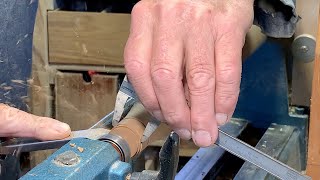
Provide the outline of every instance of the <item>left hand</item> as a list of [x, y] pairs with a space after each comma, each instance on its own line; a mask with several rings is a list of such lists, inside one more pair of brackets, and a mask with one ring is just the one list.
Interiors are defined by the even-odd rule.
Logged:
[[0, 137], [30, 137], [35, 138], [41, 140], [47, 140], [62, 139], [67, 137], [71, 134], [71, 130], [69, 125], [53, 119], [52, 118], [36, 116], [14, 108], [8, 106], [0, 103]]

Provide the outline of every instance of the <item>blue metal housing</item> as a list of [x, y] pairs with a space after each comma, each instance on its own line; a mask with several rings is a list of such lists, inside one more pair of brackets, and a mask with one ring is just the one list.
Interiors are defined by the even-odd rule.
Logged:
[[241, 83], [240, 93], [236, 109], [233, 117], [249, 120], [253, 126], [266, 129], [273, 123], [296, 126], [297, 127], [304, 131], [307, 123], [307, 116], [301, 116], [291, 115], [289, 112], [289, 90], [286, 65], [285, 60], [285, 55], [281, 46], [277, 43], [271, 41], [267, 41], [260, 47], [244, 62], [243, 67]]
[[[120, 161], [120, 156], [118, 152], [114, 149], [112, 145], [108, 143], [95, 140], [83, 139], [74, 139], [64, 146], [57, 151], [46, 160], [33, 169], [20, 179], [23, 180], [44, 180], [42, 179], [51, 180], [83, 180], [93, 179], [100, 180], [98, 179], [123, 180], [131, 171], [131, 165], [127, 163]], [[76, 155], [77, 159], [70, 157], [65, 156], [65, 160], [69, 158], [69, 165], [64, 164], [57, 160], [63, 155], [67, 152]]]
[[297, 127], [300, 131], [301, 149], [301, 160], [305, 165], [306, 159], [306, 143], [307, 135], [308, 115], [297, 113], [289, 109], [289, 87], [287, 73], [287, 69], [285, 60], [286, 58], [281, 45], [270, 40], [268, 40], [260, 46], [243, 64], [242, 79], [240, 90], [240, 93], [236, 109], [233, 117], [248, 120], [254, 127], [267, 129], [272, 122], [281, 125], [288, 125]]

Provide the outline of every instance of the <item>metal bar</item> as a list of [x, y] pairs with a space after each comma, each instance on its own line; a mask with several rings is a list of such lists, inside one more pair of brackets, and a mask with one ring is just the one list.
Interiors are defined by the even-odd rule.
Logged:
[[1, 144], [0, 150], [0, 154], [9, 154], [17, 152], [28, 152], [41, 150], [54, 149], [59, 148], [66, 144], [67, 143], [72, 139], [81, 138], [93, 139], [94, 140], [98, 139], [104, 135], [109, 133], [109, 130], [101, 128], [96, 128], [98, 129], [92, 129], [76, 131], [73, 131], [70, 136], [64, 139], [59, 140], [45, 141], [40, 141], [35, 139], [27, 138], [17, 138], [11, 139], [2, 143]]
[[114, 112], [113, 110], [111, 113], [110, 111], [110, 113], [106, 115], [97, 122], [91, 127], [89, 129], [103, 128], [107, 128], [110, 124], [111, 125]]
[[311, 179], [310, 177], [303, 175], [297, 171], [283, 163], [262, 152], [243, 142], [238, 139], [231, 136], [219, 129], [219, 135], [217, 140], [215, 144], [221, 147], [227, 151], [242, 159], [251, 163], [263, 169], [276, 177], [277, 177], [283, 180], [306, 180]]
[[[200, 180], [204, 178], [210, 170], [215, 163], [220, 159], [225, 152], [223, 149], [215, 145], [210, 147], [204, 148], [200, 148], [192, 157], [185, 166], [181, 169], [177, 175], [176, 174], [175, 180]], [[247, 121], [239, 119], [232, 119], [229, 123], [221, 127], [221, 129], [235, 137], [239, 136], [246, 127], [248, 123]]]
[[[115, 111], [112, 111], [101, 119], [95, 124], [91, 127], [90, 128], [90, 129], [101, 128], [112, 128], [112, 122]], [[126, 116], [127, 114], [128, 113], [135, 102], [136, 101], [132, 98], [130, 98], [127, 102], [125, 106], [124, 107], [124, 111], [122, 115], [122, 117]]]
[[[290, 139], [291, 139], [295, 129], [296, 128], [292, 126], [280, 125], [272, 124], [268, 129], [260, 140], [255, 147], [255, 148], [260, 150], [265, 153], [277, 159], [279, 159], [280, 156], [287, 145]], [[266, 179], [266, 178], [268, 174], [267, 172], [252, 164], [248, 162], [245, 162], [234, 178], [234, 180], [258, 179]], [[295, 157], [295, 158], [300, 160], [299, 156]]]

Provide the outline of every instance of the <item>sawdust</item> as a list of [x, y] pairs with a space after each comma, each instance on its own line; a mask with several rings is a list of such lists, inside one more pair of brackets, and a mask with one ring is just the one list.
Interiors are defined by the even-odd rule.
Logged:
[[77, 147], [78, 151], [82, 153], [84, 150], [85, 149], [81, 147]]
[[71, 148], [72, 147], [76, 147], [76, 144], [74, 143], [70, 143]]
[[85, 149], [79, 146], [78, 148], [75, 143], [70, 143], [69, 145], [74, 148], [75, 147], [77, 147], [77, 149], [81, 154], [84, 150]]
[[2, 89], [6, 91], [13, 89], [13, 87], [6, 84], [7, 83], [3, 83], [1, 84], [0, 85], [0, 89]]
[[20, 84], [26, 86], [28, 85], [26, 84], [25, 81], [17, 79], [14, 79], [10, 81], [13, 83]]
[[8, 90], [14, 89], [10, 86], [4, 86], [6, 87], [2, 87], [2, 89], [7, 91]]

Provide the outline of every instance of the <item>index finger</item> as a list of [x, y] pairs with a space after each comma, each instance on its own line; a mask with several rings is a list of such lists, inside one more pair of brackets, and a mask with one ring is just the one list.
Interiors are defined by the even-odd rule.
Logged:
[[152, 83], [151, 77], [150, 66], [152, 47], [152, 38], [153, 30], [152, 13], [150, 10], [151, 8], [149, 2], [141, 1], [134, 6], [131, 15], [131, 25], [130, 34], [128, 40], [126, 44], [124, 55], [125, 63], [125, 67], [127, 74], [128, 78], [135, 90], [140, 100], [144, 106], [153, 116], [159, 120], [163, 120], [164, 119], [161, 112], [157, 97], [156, 97]]
[[58, 121], [51, 118], [43, 117], [36, 116], [14, 108], [1, 104], [0, 105], [0, 137], [31, 137], [36, 138], [42, 140], [48, 140], [61, 139], [69, 136], [71, 132], [69, 125]]

